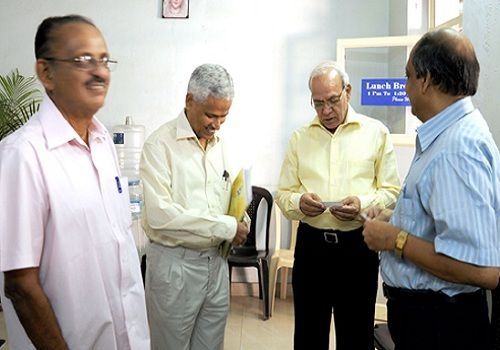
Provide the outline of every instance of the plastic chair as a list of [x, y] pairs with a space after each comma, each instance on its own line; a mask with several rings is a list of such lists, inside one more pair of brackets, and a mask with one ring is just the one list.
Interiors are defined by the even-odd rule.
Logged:
[[[245, 243], [239, 247], [233, 247], [228, 258], [230, 281], [233, 267], [253, 267], [257, 268], [259, 281], [259, 298], [263, 300], [263, 317], [266, 321], [269, 317], [269, 291], [268, 287], [269, 279], [269, 229], [273, 202], [273, 198], [271, 194], [267, 189], [260, 187], [252, 186], [252, 200], [247, 210], [247, 212], [251, 220], [251, 227]], [[265, 232], [265, 247], [259, 251], [257, 241], [261, 232]]]
[[270, 316], [272, 316], [274, 309], [276, 288], [277, 276], [279, 270], [281, 269], [281, 284], [280, 297], [283, 301], [286, 299], [288, 280], [288, 270], [293, 268], [294, 258], [294, 252], [299, 221], [291, 221], [291, 234], [289, 247], [285, 249], [281, 248], [281, 238], [282, 228], [281, 223], [283, 215], [277, 204], [275, 206], [276, 234], [275, 249], [271, 259], [270, 269], [269, 292], [271, 303]]

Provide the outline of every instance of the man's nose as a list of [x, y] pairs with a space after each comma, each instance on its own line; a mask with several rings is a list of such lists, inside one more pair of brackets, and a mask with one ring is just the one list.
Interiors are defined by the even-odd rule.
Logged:
[[221, 125], [221, 121], [219, 119], [215, 119], [213, 123], [213, 128], [217, 130], [219, 130]]
[[333, 109], [334, 108], [330, 105], [326, 103], [322, 106], [321, 110], [322, 114], [329, 114]]
[[106, 65], [102, 64], [97, 64], [92, 67], [91, 72], [94, 75], [100, 77], [104, 80], [108, 77], [110, 76], [110, 71], [108, 67]]

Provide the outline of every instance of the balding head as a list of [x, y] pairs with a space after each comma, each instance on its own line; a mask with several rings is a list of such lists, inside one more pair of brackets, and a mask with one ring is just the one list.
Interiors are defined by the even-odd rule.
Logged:
[[51, 55], [51, 50], [54, 44], [57, 40], [57, 35], [55, 34], [59, 28], [67, 24], [74, 23], [84, 23], [96, 27], [91, 20], [85, 17], [78, 15], [67, 15], [65, 16], [53, 17], [49, 17], [44, 20], [39, 26], [36, 34], [35, 41], [35, 55], [36, 59]]
[[338, 75], [340, 78], [342, 83], [342, 87], [349, 85], [349, 77], [345, 70], [339, 65], [333, 61], [324, 61], [317, 65], [313, 70], [310, 75], [309, 82], [309, 88], [312, 92], [312, 83], [313, 79], [319, 76], [329, 76], [333, 78]]
[[432, 84], [437, 86], [440, 91], [451, 96], [473, 96], [477, 91], [480, 67], [472, 44], [468, 38], [452, 29], [442, 29], [426, 33], [417, 43], [413, 49], [410, 58], [415, 70], [417, 78], [428, 76], [429, 74]]

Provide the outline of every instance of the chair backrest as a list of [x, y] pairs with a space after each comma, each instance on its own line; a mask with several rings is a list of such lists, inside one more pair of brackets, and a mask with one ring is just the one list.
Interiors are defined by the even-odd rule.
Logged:
[[276, 236], [274, 250], [276, 251], [283, 248], [281, 246], [282, 223], [282, 219], [288, 220], [290, 223], [290, 243], [288, 247], [283, 249], [289, 249], [293, 251], [295, 248], [297, 232], [300, 221], [296, 220], [289, 220], [285, 218], [280, 208], [275, 204], [275, 218], [276, 226], [275, 234]]
[[[256, 186], [252, 186], [252, 200], [247, 209], [247, 213], [251, 220], [251, 225], [249, 234], [248, 234], [246, 242], [240, 247], [233, 247], [231, 251], [231, 255], [252, 255], [257, 253], [257, 233], [260, 232], [260, 228], [264, 225], [263, 231], [265, 232], [265, 251], [269, 252], [269, 229], [273, 203], [273, 198], [270, 192], [264, 188]], [[268, 205], [265, 211], [259, 210], [262, 201]], [[265, 212], [265, 218], [258, 217], [258, 214], [261, 214]]]

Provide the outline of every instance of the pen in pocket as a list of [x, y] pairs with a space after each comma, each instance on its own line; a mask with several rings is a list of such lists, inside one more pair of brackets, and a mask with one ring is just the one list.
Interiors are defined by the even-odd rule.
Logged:
[[118, 193], [122, 193], [122, 189], [119, 177], [117, 176], [116, 175], [115, 179], [117, 187]]
[[228, 174], [227, 170], [224, 170], [223, 174], [222, 176], [225, 183], [225, 189], [226, 191], [229, 190], [229, 172]]

